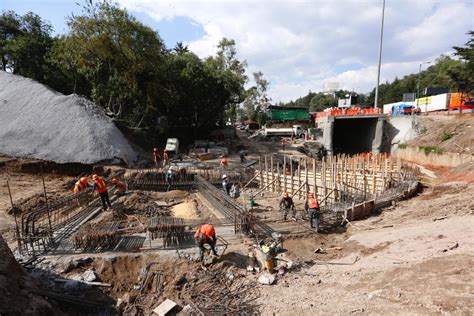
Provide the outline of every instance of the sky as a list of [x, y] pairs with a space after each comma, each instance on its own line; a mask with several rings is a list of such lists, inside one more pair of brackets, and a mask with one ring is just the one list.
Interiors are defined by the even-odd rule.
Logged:
[[[376, 84], [382, 5], [382, 0], [242, 0], [238, 1], [220, 0], [197, 1], [193, 0], [116, 0], [119, 4], [142, 22], [157, 31], [170, 49], [180, 40], [201, 58], [215, 54], [219, 40], [225, 37], [235, 39], [239, 59], [247, 61], [249, 77], [253, 72], [262, 71], [270, 84], [268, 93], [273, 102], [293, 100], [310, 92], [324, 91], [326, 83], [336, 83], [339, 88], [364, 93], [371, 91]], [[381, 76], [381, 82], [390, 81], [397, 77], [418, 72], [420, 64], [425, 68], [441, 54], [453, 55], [452, 46], [462, 46], [468, 39], [466, 33], [474, 28], [474, 0], [386, 0]], [[81, 9], [76, 3], [84, 0], [0, 0], [0, 10], [13, 10], [20, 14], [30, 11], [37, 13], [53, 25], [56, 35], [67, 32], [65, 16], [81, 13]]]

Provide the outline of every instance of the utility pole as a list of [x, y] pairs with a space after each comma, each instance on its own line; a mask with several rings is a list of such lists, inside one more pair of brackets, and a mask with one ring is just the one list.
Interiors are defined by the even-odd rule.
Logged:
[[381, 29], [380, 35], [379, 54], [378, 67], [377, 82], [375, 94], [375, 97], [374, 108], [378, 108], [378, 97], [380, 78], [381, 63], [382, 53], [383, 34], [384, 26], [384, 18], [385, 4], [385, 0], [383, 0], [382, 14]]
[[[418, 109], [419, 107], [420, 89], [421, 73], [422, 65], [425, 64], [429, 64], [432, 62], [428, 61], [426, 62], [424, 62], [420, 63], [419, 68], [418, 76], [417, 81], [417, 86], [416, 103]], [[425, 101], [425, 113], [427, 113], [427, 104]]]

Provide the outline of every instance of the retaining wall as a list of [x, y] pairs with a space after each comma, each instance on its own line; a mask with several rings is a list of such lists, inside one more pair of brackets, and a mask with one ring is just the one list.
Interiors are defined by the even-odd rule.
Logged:
[[399, 158], [416, 163], [424, 165], [428, 164], [429, 165], [449, 167], [455, 167], [462, 164], [474, 161], [474, 156], [471, 154], [465, 154], [448, 152], [440, 154], [436, 153], [430, 153], [426, 154], [423, 149], [422, 151], [417, 147], [407, 147], [405, 148], [397, 148], [393, 155]]

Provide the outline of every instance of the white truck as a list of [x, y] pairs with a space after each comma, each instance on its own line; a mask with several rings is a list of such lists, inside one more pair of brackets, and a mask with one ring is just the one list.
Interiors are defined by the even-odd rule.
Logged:
[[269, 136], [290, 136], [294, 134], [296, 138], [304, 138], [305, 136], [305, 131], [302, 127], [301, 125], [293, 125], [292, 127], [284, 128], [264, 128], [264, 134], [266, 137]]
[[167, 150], [170, 157], [172, 157], [179, 154], [179, 140], [176, 138], [168, 138], [167, 141], [165, 149]]

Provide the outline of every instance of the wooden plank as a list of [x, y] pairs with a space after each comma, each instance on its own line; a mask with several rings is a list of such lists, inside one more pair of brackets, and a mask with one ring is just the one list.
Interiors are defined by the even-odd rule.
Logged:
[[286, 156], [284, 156], [283, 164], [284, 164], [283, 170], [284, 184], [283, 192], [287, 192], [287, 171], [286, 173], [287, 167], [287, 163]]

